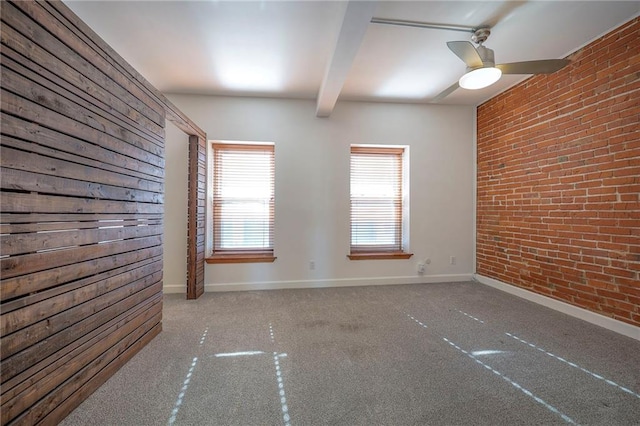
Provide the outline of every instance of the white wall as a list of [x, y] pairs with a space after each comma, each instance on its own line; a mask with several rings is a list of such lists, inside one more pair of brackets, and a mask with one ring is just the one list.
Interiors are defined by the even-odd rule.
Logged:
[[164, 263], [163, 276], [164, 291], [186, 293], [187, 255], [187, 206], [188, 154], [188, 136], [174, 125], [167, 120], [165, 132], [165, 189], [163, 259]]
[[[274, 263], [206, 265], [205, 282], [207, 291], [252, 288], [271, 288], [432, 282], [470, 279], [473, 271], [473, 169], [473, 108], [458, 106], [339, 102], [330, 118], [316, 118], [314, 100], [303, 100], [177, 95], [169, 95], [170, 100], [206, 132], [210, 140], [270, 141], [275, 143], [276, 168], [275, 251], [277, 259]], [[349, 250], [349, 145], [364, 143], [410, 145], [410, 251], [415, 254], [410, 260], [384, 260], [350, 261], [347, 257]], [[186, 194], [170, 194], [168, 182], [165, 204], [186, 206]], [[186, 153], [167, 148], [167, 165], [185, 161]], [[417, 275], [416, 265], [428, 257], [431, 261], [424, 275]], [[186, 230], [181, 218], [175, 229]], [[456, 256], [456, 265], [450, 265], [450, 256]], [[315, 271], [308, 268], [311, 260], [315, 261]], [[172, 291], [166, 279], [166, 291]], [[172, 222], [166, 226], [174, 231]]]

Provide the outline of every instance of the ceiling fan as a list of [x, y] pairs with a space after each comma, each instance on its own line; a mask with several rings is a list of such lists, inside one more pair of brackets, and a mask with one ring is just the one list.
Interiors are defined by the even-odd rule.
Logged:
[[490, 86], [499, 80], [502, 74], [548, 74], [559, 70], [571, 62], [566, 59], [558, 59], [540, 60], [499, 64], [495, 65], [494, 53], [492, 49], [486, 48], [483, 44], [490, 34], [490, 28], [477, 28], [470, 39], [479, 46], [475, 47], [472, 43], [467, 41], [447, 41], [448, 48], [461, 59], [467, 66], [467, 71], [458, 81], [436, 96], [432, 101], [436, 102], [444, 98], [460, 87], [471, 90], [479, 89]]

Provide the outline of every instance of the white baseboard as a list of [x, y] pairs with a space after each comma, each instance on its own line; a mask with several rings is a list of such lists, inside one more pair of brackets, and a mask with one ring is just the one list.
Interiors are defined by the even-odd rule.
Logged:
[[166, 294], [185, 294], [186, 296], [186, 284], [178, 285], [170, 285], [164, 284], [163, 287], [163, 293]]
[[[413, 284], [469, 281], [473, 278], [472, 274], [446, 274], [441, 275], [417, 276], [356, 278], [316, 280], [294, 280], [284, 281], [250, 282], [224, 283], [205, 284], [205, 292], [242, 291], [280, 289], [323, 288], [375, 285]], [[162, 291], [166, 294], [186, 294], [186, 284], [180, 285], [171, 285], [165, 284]]]
[[472, 279], [472, 274], [452, 274], [450, 275], [412, 276], [390, 277], [348, 278], [338, 279], [310, 280], [273, 281], [267, 282], [248, 282], [205, 284], [205, 292], [237, 291], [260, 290], [285, 289], [320, 288], [379, 285], [414, 284], [431, 283], [469, 281]]
[[640, 328], [612, 318], [607, 317], [573, 305], [518, 287], [504, 283], [504, 282], [480, 275], [474, 273], [474, 279], [480, 283], [514, 295], [544, 306], [591, 323], [634, 339], [640, 340]]

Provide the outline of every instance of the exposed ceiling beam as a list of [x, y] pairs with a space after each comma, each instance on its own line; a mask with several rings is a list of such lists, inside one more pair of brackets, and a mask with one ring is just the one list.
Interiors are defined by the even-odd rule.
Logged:
[[316, 113], [317, 117], [328, 117], [332, 112], [345, 81], [354, 59], [364, 38], [367, 28], [370, 23], [374, 13], [376, 5], [375, 1], [352, 1], [348, 2], [343, 20], [334, 50], [325, 73], [318, 95]]

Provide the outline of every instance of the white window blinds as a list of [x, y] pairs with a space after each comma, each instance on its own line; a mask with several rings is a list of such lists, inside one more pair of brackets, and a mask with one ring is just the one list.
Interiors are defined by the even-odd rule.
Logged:
[[213, 143], [213, 212], [214, 254], [235, 253], [273, 253], [274, 205], [274, 145], [254, 145]]
[[403, 185], [402, 180], [403, 148], [389, 148], [352, 146], [350, 167], [351, 173], [350, 183], [351, 193], [351, 253], [386, 252], [402, 252], [402, 245], [403, 197], [402, 191]]

